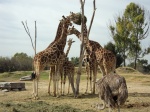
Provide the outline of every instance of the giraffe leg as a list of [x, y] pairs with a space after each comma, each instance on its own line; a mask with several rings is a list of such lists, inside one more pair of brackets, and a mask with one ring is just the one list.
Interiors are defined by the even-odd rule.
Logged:
[[90, 82], [90, 90], [92, 93], [92, 70], [90, 68], [90, 78], [89, 76]]
[[57, 97], [59, 97], [59, 81], [60, 69], [59, 70], [60, 66], [61, 65], [57, 65], [56, 71], [57, 69], [56, 80], [56, 85]]
[[57, 68], [55, 64], [55, 75], [53, 77], [53, 92], [55, 98], [56, 96], [56, 76], [57, 72], [56, 68]]
[[55, 71], [55, 67], [53, 65], [50, 69], [49, 75], [49, 79], [48, 92], [49, 96], [51, 94], [50, 91], [50, 87], [53, 76]]
[[61, 86], [60, 93], [63, 94], [63, 88], [62, 90], [63, 86], [62, 88], [63, 84], [63, 74], [61, 72]]
[[71, 72], [68, 76], [69, 82], [68, 92], [69, 91], [70, 85], [71, 83], [71, 85], [72, 90], [75, 98], [76, 94], [75, 96], [76, 93], [75, 92], [74, 81], [74, 70], [72, 74]]
[[87, 93], [88, 89], [89, 76], [89, 67], [90, 66], [86, 65], [86, 69], [87, 79], [87, 84], [85, 93]]
[[104, 66], [99, 64], [101, 71], [103, 76], [107, 75], [106, 74]]
[[68, 75], [68, 95], [70, 92], [70, 87], [71, 81], [70, 72]]
[[33, 79], [33, 93], [32, 94], [34, 98], [35, 95], [35, 88], [36, 90], [35, 85], [35, 79]]
[[93, 85], [92, 94], [95, 94], [95, 84], [97, 77], [97, 66], [94, 66], [93, 71]]
[[36, 79], [36, 91], [35, 98], [36, 100], [39, 99], [38, 94], [38, 85], [39, 79]]
[[63, 88], [63, 96], [65, 93], [65, 89], [66, 77], [66, 73], [64, 73], [64, 77]]
[[[37, 66], [36, 66], [35, 70], [35, 74], [33, 82], [34, 84], [33, 90], [34, 88], [33, 92], [34, 90], [34, 99], [38, 99], [38, 82], [40, 74], [40, 68], [39, 70], [40, 66]], [[38, 65], [38, 63], [36, 64]]]

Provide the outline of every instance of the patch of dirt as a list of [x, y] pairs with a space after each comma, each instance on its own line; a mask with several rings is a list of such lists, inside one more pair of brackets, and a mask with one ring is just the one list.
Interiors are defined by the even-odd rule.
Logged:
[[136, 108], [149, 107], [150, 106], [150, 102], [134, 102], [136, 103], [126, 104], [120, 107], [127, 108]]

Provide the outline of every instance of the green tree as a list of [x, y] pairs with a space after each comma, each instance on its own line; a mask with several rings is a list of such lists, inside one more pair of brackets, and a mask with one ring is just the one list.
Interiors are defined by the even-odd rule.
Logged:
[[143, 49], [142, 51], [141, 42], [141, 41], [147, 37], [148, 35], [150, 21], [149, 19], [149, 15], [150, 14], [146, 13], [146, 10], [138, 5], [134, 3], [130, 3], [126, 8], [124, 13], [124, 17], [128, 20], [128, 26], [130, 29], [130, 33], [129, 37], [131, 41], [130, 45], [129, 46], [129, 53], [130, 59], [131, 57], [134, 61], [134, 66], [135, 70], [137, 66], [137, 60], [145, 55], [145, 53]]
[[73, 66], [78, 66], [79, 64], [79, 58], [77, 57], [71, 57], [71, 62], [75, 65]]
[[116, 66], [117, 68], [120, 67], [123, 61], [123, 57], [119, 54], [118, 49], [117, 50], [115, 44], [111, 43], [113, 42], [108, 42], [105, 46], [104, 44], [104, 48], [113, 52], [116, 57], [117, 63], [116, 61]]
[[6, 72], [7, 70], [7, 72], [11, 71], [11, 63], [10, 58], [6, 57], [0, 57], [0, 72]]
[[[150, 65], [148, 64], [148, 60], [144, 59], [140, 59], [142, 60], [138, 59], [137, 62], [137, 70], [144, 73], [149, 73], [150, 71]], [[131, 63], [127, 66], [134, 67], [134, 63]]]
[[32, 57], [29, 56], [25, 53], [17, 53], [12, 57], [11, 61], [16, 64], [14, 66], [15, 70], [32, 70], [33, 61]]
[[127, 56], [126, 55], [127, 52], [129, 48], [128, 45], [129, 47], [130, 40], [129, 36], [130, 32], [129, 31], [130, 27], [128, 26], [128, 22], [126, 18], [122, 16], [122, 17], [120, 16], [119, 15], [115, 21], [115, 25], [110, 24], [109, 27], [109, 29], [111, 33], [111, 35], [115, 43], [116, 48], [119, 54], [123, 59], [123, 65], [126, 66], [126, 62], [125, 61]]

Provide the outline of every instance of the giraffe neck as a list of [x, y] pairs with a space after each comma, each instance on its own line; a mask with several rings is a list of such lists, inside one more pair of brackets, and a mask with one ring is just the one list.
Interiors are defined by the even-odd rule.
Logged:
[[74, 31], [71, 33], [75, 35], [81, 40], [81, 34], [78, 30], [74, 28]]
[[67, 58], [72, 44], [72, 43], [68, 46], [68, 48], [66, 52], [66, 56]]
[[86, 24], [83, 24], [83, 36], [86, 37], [87, 37], [87, 28]]
[[63, 24], [63, 20], [60, 20], [60, 22], [58, 26], [56, 36], [54, 41], [58, 40], [60, 37], [62, 32]]
[[60, 37], [62, 32], [63, 22], [63, 20], [60, 20], [57, 30], [57, 31], [54, 41], [50, 44], [49, 45], [47, 48], [48, 48], [56, 42], [56, 39], [57, 41]]
[[69, 26], [68, 21], [70, 21], [69, 18], [67, 18], [63, 21], [65, 21], [62, 26], [62, 31], [60, 36], [58, 40], [56, 40], [56, 42], [52, 45], [54, 46], [58, 47], [56, 48], [63, 52], [66, 44], [67, 38], [67, 31]]

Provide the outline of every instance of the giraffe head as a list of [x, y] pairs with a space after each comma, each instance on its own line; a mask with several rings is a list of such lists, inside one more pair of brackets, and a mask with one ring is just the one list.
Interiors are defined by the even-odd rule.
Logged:
[[[82, 19], [82, 17], [81, 13], [76, 13], [70, 12], [70, 15], [69, 16], [72, 22], [73, 21], [75, 24], [80, 25], [81, 25]], [[88, 22], [87, 21], [87, 19], [84, 15], [84, 23]]]
[[81, 42], [82, 40], [81, 34], [75, 27], [74, 29], [74, 25], [73, 27], [69, 28], [67, 32], [67, 35], [71, 35], [74, 34], [78, 37], [78, 40], [79, 38]]
[[64, 27], [62, 27], [68, 29], [68, 26], [72, 26], [71, 20], [69, 16], [65, 17], [63, 14], [62, 19], [63, 17], [62, 21], [64, 22]]
[[72, 43], [76, 42], [72, 40], [74, 39], [70, 38], [67, 42], [68, 42], [68, 46], [71, 46], [72, 44]]
[[63, 23], [62, 27], [62, 31], [61, 35], [63, 35], [60, 37], [65, 37], [66, 39], [67, 35], [68, 27], [71, 26], [72, 26], [72, 24], [69, 17], [67, 16], [68, 17], [62, 16], [63, 20], [62, 18]]
[[73, 25], [73, 27], [68, 29], [67, 34], [68, 35], [76, 34], [75, 33], [76, 29], [74, 27]]

